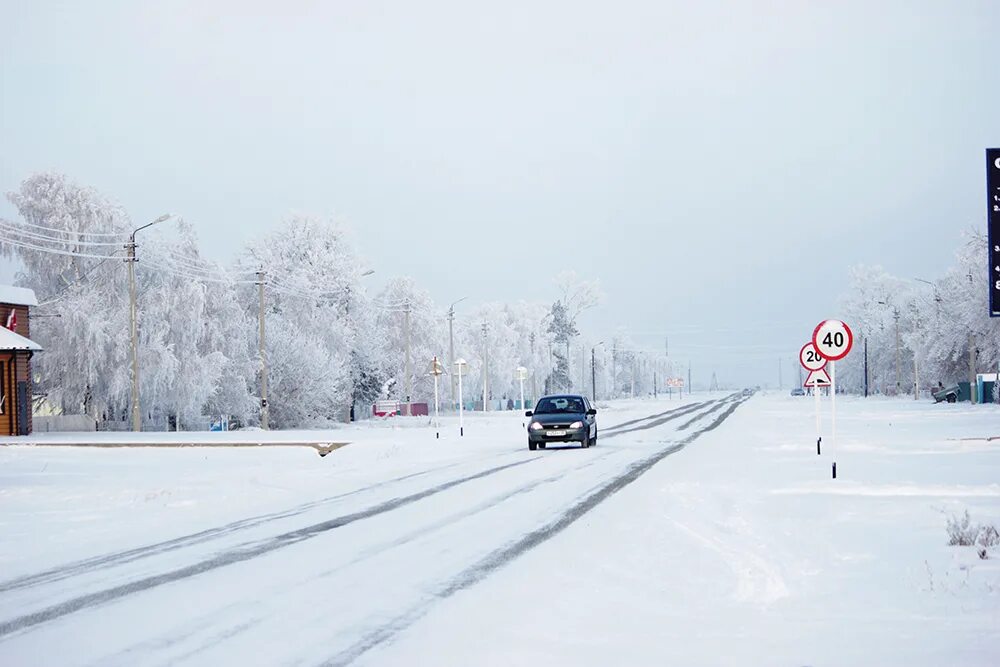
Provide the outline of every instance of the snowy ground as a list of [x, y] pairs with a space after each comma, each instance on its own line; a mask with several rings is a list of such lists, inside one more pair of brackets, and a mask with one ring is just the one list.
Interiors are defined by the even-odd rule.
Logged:
[[[757, 395], [747, 401], [697, 395], [682, 401], [635, 401], [602, 408], [600, 445], [590, 450], [526, 451], [519, 414], [470, 415], [464, 440], [448, 419], [438, 441], [420, 418], [291, 436], [353, 443], [323, 458], [307, 447], [100, 449], [18, 446], [0, 449], [0, 664], [369, 664], [995, 665], [1000, 648], [1000, 549], [983, 561], [969, 548], [947, 546], [946, 517], [968, 509], [973, 521], [1000, 524], [1000, 439], [1000, 411], [991, 406], [939, 406], [900, 400], [838, 399], [839, 451], [816, 456], [812, 399]], [[839, 480], [830, 480], [832, 454], [838, 462]]]

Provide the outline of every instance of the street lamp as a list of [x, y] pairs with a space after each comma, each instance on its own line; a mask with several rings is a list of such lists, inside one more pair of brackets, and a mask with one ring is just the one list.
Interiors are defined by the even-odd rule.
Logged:
[[[523, 366], [517, 366], [515, 373], [516, 377], [519, 381], [520, 387], [520, 410], [525, 412], [524, 399], [524, 381], [527, 377], [528, 373], [528, 369]], [[523, 422], [521, 426], [524, 426]]]
[[458, 377], [459, 403], [460, 431], [460, 436], [464, 436], [464, 425], [463, 418], [464, 412], [463, 401], [464, 403], [462, 388], [462, 376], [468, 364], [464, 359], [460, 358], [454, 362], [454, 364]]
[[604, 345], [604, 341], [601, 341], [592, 347], [592, 399], [596, 404], [596, 361], [595, 352], [597, 347]]
[[130, 328], [132, 375], [132, 430], [136, 432], [141, 431], [141, 416], [139, 392], [139, 370], [137, 354], [137, 338], [136, 295], [134, 273], [134, 265], [136, 261], [136, 249], [135, 236], [137, 232], [172, 218], [172, 214], [164, 214], [153, 221], [137, 228], [130, 234], [129, 241], [126, 247], [128, 253], [126, 261], [128, 266], [130, 304]]

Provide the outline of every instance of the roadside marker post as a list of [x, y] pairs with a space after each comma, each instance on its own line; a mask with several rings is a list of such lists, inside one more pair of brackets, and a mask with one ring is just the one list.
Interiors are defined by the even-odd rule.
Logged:
[[836, 383], [835, 362], [847, 356], [853, 345], [853, 334], [849, 326], [840, 320], [830, 319], [822, 322], [815, 328], [812, 340], [817, 352], [830, 363], [831, 411], [831, 440], [834, 458], [832, 465], [832, 478], [837, 479], [836, 446]]

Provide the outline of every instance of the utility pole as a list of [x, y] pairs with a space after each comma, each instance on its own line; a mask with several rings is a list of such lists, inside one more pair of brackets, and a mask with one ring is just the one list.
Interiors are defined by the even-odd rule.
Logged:
[[978, 389], [976, 379], [976, 367], [975, 362], [976, 355], [974, 335], [970, 332], [969, 337], [969, 371], [970, 393], [970, 399], [972, 404], [976, 404]]
[[900, 346], [899, 323], [899, 313], [898, 309], [894, 309], [895, 331], [895, 371], [896, 393], [898, 395], [901, 389], [900, 364]]
[[597, 348], [592, 348], [592, 400], [596, 403], [596, 366], [595, 349]]
[[483, 410], [484, 412], [488, 411], [489, 404], [488, 401], [488, 376], [489, 368], [488, 345], [488, 325], [484, 322], [482, 326], [484, 359], [483, 366]]
[[634, 353], [632, 356], [631, 370], [630, 393], [630, 399], [634, 398], [635, 390], [635, 379], [636, 369], [637, 357]]
[[567, 335], [565, 347], [565, 358], [567, 366], [566, 371], [566, 386], [564, 391], [568, 392], [572, 391], [572, 378], [571, 367], [570, 344], [569, 337]]
[[537, 391], [535, 366], [536, 366], [534, 354], [535, 350], [534, 346], [536, 337], [534, 332], [529, 333], [529, 338], [531, 353], [531, 378], [532, 398], [534, 402], [539, 398]]
[[456, 401], [456, 380], [454, 372], [455, 365], [453, 327], [454, 317], [454, 306], [468, 298], [467, 296], [459, 299], [451, 304], [448, 311], [449, 331], [449, 360], [451, 396], [452, 405], [454, 406]]
[[864, 339], [864, 395], [867, 399], [869, 395], [869, 378], [868, 355], [868, 339], [867, 335]]
[[131, 404], [132, 431], [137, 432], [141, 431], [141, 417], [139, 393], [139, 371], [137, 353], [136, 292], [134, 274], [134, 265], [136, 261], [136, 246], [133, 234], [127, 246], [127, 258], [130, 304], [130, 329], [131, 351], [132, 379]]
[[265, 295], [264, 291], [265, 281], [265, 272], [261, 270], [256, 273], [259, 296], [259, 338], [258, 342], [260, 370], [261, 376], [260, 422], [261, 428], [265, 430], [269, 429], [267, 388], [268, 384], [268, 374], [265, 350]]
[[411, 416], [412, 377], [411, 368], [410, 316], [411, 308], [409, 300], [407, 300], [404, 307], [405, 337], [405, 363], [406, 397], [406, 415]]
[[612, 355], [612, 391], [611, 398], [617, 398], [618, 393], [616, 361], [617, 361], [617, 344], [616, 340], [613, 344]]
[[449, 368], [452, 372], [449, 373], [450, 377], [450, 387], [451, 393], [450, 395], [452, 406], [454, 406], [456, 401], [456, 380], [454, 372], [454, 365], [455, 361], [454, 354], [453, 324], [454, 320], [454, 305], [448, 310], [449, 334]]
[[135, 433], [141, 431], [141, 415], [139, 385], [139, 378], [137, 324], [137, 305], [134, 272], [134, 265], [137, 260], [135, 236], [137, 232], [141, 230], [169, 219], [172, 215], [166, 214], [161, 216], [152, 222], [137, 228], [132, 232], [126, 245], [127, 253], [126, 261], [128, 268], [130, 304], [130, 327], [131, 349], [132, 381], [131, 403], [132, 429]]

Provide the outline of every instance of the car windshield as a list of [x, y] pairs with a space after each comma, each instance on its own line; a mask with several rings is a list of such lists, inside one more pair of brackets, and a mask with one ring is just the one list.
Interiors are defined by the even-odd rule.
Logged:
[[574, 397], [555, 397], [551, 398], [544, 398], [540, 400], [535, 410], [535, 414], [566, 413], [581, 413], [585, 412], [582, 399]]

